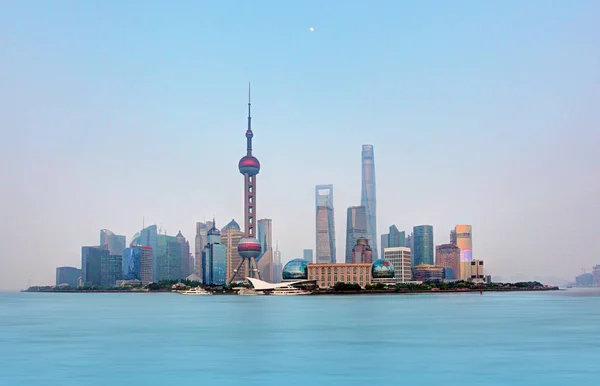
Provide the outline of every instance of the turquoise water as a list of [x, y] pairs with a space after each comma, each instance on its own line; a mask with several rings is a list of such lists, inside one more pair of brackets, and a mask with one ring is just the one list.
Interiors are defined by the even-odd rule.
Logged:
[[600, 377], [600, 292], [569, 290], [551, 293], [325, 296], [292, 297], [242, 296], [189, 297], [173, 294], [38, 294], [30, 293], [0, 294], [0, 385], [78, 385], [215, 385], [402, 385], [407, 384], [444, 385], [556, 385], [595, 384]]

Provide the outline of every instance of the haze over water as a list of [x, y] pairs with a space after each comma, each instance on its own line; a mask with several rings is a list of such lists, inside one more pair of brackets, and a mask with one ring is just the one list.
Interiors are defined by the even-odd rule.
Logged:
[[377, 384], [466, 385], [566, 385], [587, 384], [600, 376], [600, 292], [592, 290], [570, 290], [557, 292], [418, 295], [313, 296], [306, 297], [234, 296], [187, 297], [173, 294], [40, 294], [31, 293], [0, 294], [0, 386], [30, 385], [99, 386], [115, 384], [146, 385], [198, 384], [207, 385], [373, 385]]

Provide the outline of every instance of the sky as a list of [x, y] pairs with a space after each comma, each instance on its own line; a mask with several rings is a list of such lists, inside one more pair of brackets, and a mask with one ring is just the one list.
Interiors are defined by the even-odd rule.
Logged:
[[473, 225], [473, 258], [484, 259], [487, 273], [497, 276], [553, 276], [570, 279], [600, 262], [597, 244], [600, 232], [600, 28], [600, 3], [596, 1], [327, 1], [45, 1], [2, 1], [0, 16], [0, 289], [21, 289], [29, 285], [54, 284], [56, 266], [81, 266], [81, 246], [98, 245], [100, 228], [130, 237], [145, 224], [156, 224], [173, 236], [180, 230], [193, 243], [196, 222], [215, 218], [219, 226], [234, 218], [243, 224], [243, 178], [236, 167], [245, 150], [248, 81], [252, 83], [254, 154], [263, 165], [257, 179], [257, 216], [272, 219], [283, 262], [302, 256], [302, 249], [315, 247], [315, 184], [333, 184], [338, 262], [344, 259], [346, 208], [361, 203], [361, 144], [374, 145], [377, 189], [377, 224], [380, 235], [392, 224], [407, 232], [420, 223], [433, 225], [435, 244], [446, 243], [455, 224]]

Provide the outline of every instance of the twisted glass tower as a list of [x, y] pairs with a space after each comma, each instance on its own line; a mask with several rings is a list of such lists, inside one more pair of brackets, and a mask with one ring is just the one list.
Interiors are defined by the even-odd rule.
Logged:
[[372, 248], [373, 254], [373, 261], [378, 259], [376, 220], [376, 186], [375, 177], [374, 154], [373, 145], [363, 145], [361, 157], [362, 159], [362, 179], [361, 206], [365, 206], [367, 223], [367, 237]]

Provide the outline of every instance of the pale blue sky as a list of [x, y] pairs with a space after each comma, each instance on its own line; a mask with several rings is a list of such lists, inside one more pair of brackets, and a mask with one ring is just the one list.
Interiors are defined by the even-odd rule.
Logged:
[[393, 223], [406, 231], [419, 224], [433, 224], [436, 243], [447, 242], [449, 230], [457, 223], [472, 223], [474, 256], [485, 260], [492, 275], [534, 274], [569, 278], [600, 261], [597, 245], [600, 228], [600, 109], [599, 1], [201, 1], [103, 1], [4, 1], [0, 7], [0, 203], [0, 288], [15, 289], [31, 284], [53, 283], [56, 265], [80, 265], [80, 246], [98, 244], [101, 227], [130, 237], [142, 226], [142, 216], [173, 234], [180, 229], [193, 244], [195, 222], [216, 216], [222, 226], [232, 218], [242, 223], [242, 179], [236, 163], [244, 155], [247, 83], [253, 83], [253, 119], [255, 154], [263, 164], [258, 180], [258, 217], [271, 217], [284, 261], [301, 256], [303, 248], [314, 248], [314, 184], [334, 184], [339, 262], [344, 254], [346, 207], [360, 204], [360, 153], [362, 143], [374, 144], [378, 199], [378, 228], [381, 234]]

